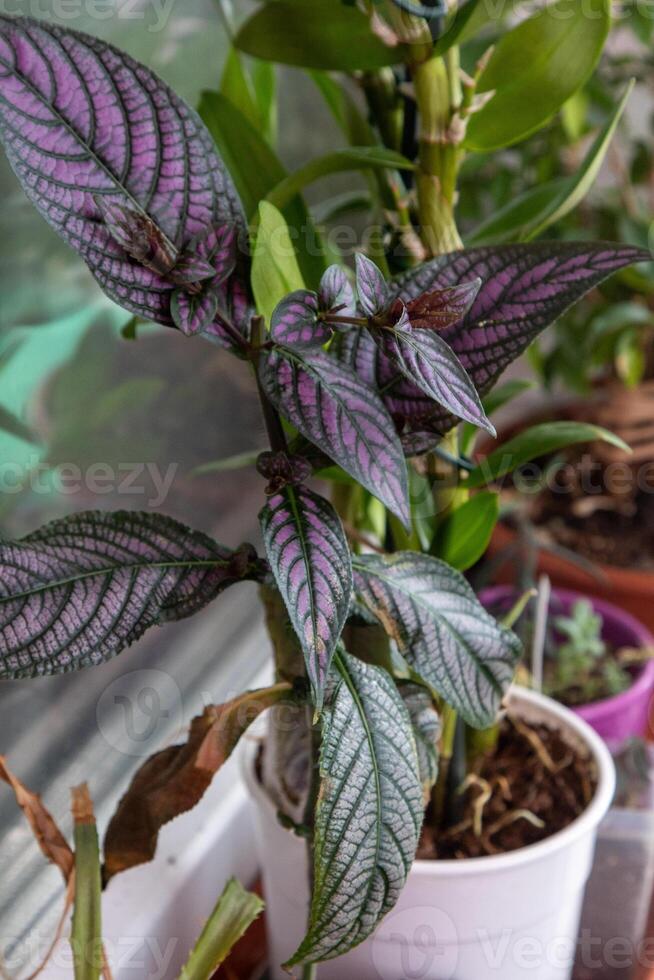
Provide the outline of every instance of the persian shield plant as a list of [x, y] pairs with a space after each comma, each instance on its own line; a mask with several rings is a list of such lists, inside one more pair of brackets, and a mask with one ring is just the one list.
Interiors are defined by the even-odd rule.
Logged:
[[[308, 934], [289, 964], [312, 963], [340, 955], [366, 938], [398, 898], [415, 854], [428, 793], [437, 776], [438, 713], [483, 730], [494, 723], [520, 654], [517, 638], [485, 612], [462, 574], [415, 541], [410, 489], [414, 457], [441, 450], [460, 421], [494, 432], [482, 402], [506, 367], [571, 304], [616, 269], [650, 256], [637, 248], [592, 242], [540, 243], [462, 249], [452, 222], [453, 187], [435, 181], [427, 113], [417, 163], [392, 146], [347, 150], [329, 166], [374, 171], [384, 194], [397, 199], [396, 172], [415, 172], [424, 233], [420, 260], [394, 277], [386, 274], [386, 256], [357, 255], [354, 282], [345, 267], [282, 245], [289, 240], [285, 218], [308, 174], [280, 179], [274, 198], [261, 205], [247, 180], [232, 180], [215, 146], [228, 147], [234, 133], [220, 123], [232, 110], [208, 95], [202, 104], [205, 122], [145, 66], [95, 38], [23, 18], [0, 17], [0, 134], [9, 160], [30, 201], [85, 262], [108, 296], [134, 315], [218, 345], [251, 365], [271, 446], [256, 461], [262, 477], [262, 555], [250, 545], [226, 546], [161, 514], [88, 512], [55, 521], [17, 541], [0, 542], [0, 664], [3, 678], [38, 676], [98, 664], [120, 653], [150, 626], [191, 616], [238, 582], [259, 584], [275, 652], [277, 684], [210, 708], [193, 721], [187, 743], [156, 755], [140, 769], [110, 825], [105, 842], [105, 879], [153, 855], [159, 826], [197, 801], [254, 716], [285, 698], [298, 706], [311, 776], [296, 823], [309, 836], [313, 857], [313, 895]], [[374, 5], [373, 24], [356, 7], [335, 4], [313, 67], [375, 70], [409, 56], [419, 110], [437, 85], [443, 57], [432, 46], [440, 11], [427, 4]], [[389, 532], [373, 550], [335, 491], [330, 501], [312, 479], [316, 475], [378, 504]], [[357, 628], [377, 623], [392, 641], [390, 657], [358, 648]], [[266, 31], [256, 22], [288, 5], [278, 0], [261, 8], [240, 39], [242, 48], [257, 48]], [[412, 23], [422, 38], [387, 46], [379, 22], [400, 28]], [[307, 28], [303, 51], [310, 52], [316, 16], [303, 6], [283, 23]], [[460, 119], [485, 106], [461, 92]], [[363, 38], [359, 51], [333, 43], [337, 36]], [[473, 129], [477, 144], [488, 142], [481, 113]]]

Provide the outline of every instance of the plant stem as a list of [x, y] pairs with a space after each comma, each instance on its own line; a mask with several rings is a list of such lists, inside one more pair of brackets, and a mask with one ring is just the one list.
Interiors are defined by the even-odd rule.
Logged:
[[454, 747], [457, 724], [457, 712], [448, 705], [444, 703], [441, 714], [442, 731], [438, 778], [432, 792], [431, 800], [432, 806], [432, 823], [437, 828], [441, 828], [446, 810], [450, 768]]
[[411, 70], [420, 123], [418, 165], [416, 177], [421, 238], [428, 253], [433, 256], [462, 248], [454, 217], [454, 209], [460, 150], [451, 126], [454, 114], [461, 102], [461, 94], [458, 65], [458, 52], [452, 48], [448, 54], [448, 63], [442, 58], [427, 54], [422, 46], [412, 49]]
[[302, 974], [302, 980], [316, 980], [317, 974], [317, 964], [308, 964], [304, 966]]
[[287, 442], [280, 416], [270, 402], [260, 382], [258, 369], [260, 356], [260, 349], [264, 341], [265, 324], [262, 317], [257, 316], [252, 318], [252, 337], [253, 345], [250, 355], [254, 371], [258, 394], [267, 433], [271, 448], [275, 452], [288, 452]]

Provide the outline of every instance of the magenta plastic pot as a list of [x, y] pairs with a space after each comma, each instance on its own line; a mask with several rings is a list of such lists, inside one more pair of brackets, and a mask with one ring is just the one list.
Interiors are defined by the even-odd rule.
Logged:
[[[616, 745], [631, 737], [641, 737], [647, 734], [650, 727], [651, 714], [654, 694], [654, 659], [646, 662], [638, 672], [631, 687], [623, 693], [572, 709], [611, 745]], [[568, 615], [576, 601], [583, 599], [590, 601], [595, 611], [603, 618], [603, 638], [609, 644], [616, 647], [654, 647], [654, 638], [648, 629], [633, 616], [609, 602], [569, 590], [553, 589], [552, 594], [552, 612], [556, 615]], [[483, 605], [494, 612], [509, 610], [516, 599], [515, 589], [510, 586], [495, 586], [481, 591], [480, 598]]]

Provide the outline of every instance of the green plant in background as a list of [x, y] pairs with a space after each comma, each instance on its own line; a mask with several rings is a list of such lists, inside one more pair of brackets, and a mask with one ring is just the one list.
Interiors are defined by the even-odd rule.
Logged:
[[557, 616], [552, 619], [553, 636], [549, 647], [550, 668], [545, 674], [545, 692], [567, 703], [589, 703], [600, 698], [615, 695], [627, 689], [632, 683], [631, 675], [613, 656], [602, 637], [603, 618], [594, 611], [591, 603], [585, 600], [578, 600], [573, 606], [568, 616]]
[[[366, 938], [395, 903], [415, 853], [428, 796], [430, 825], [438, 832], [451, 815], [467, 734], [494, 726], [519, 654], [515, 636], [489, 617], [460, 573], [480, 558], [497, 517], [497, 499], [487, 482], [549, 449], [595, 437], [623, 444], [599, 427], [540, 427], [520, 435], [507, 460], [490, 457], [490, 471], [470, 461], [477, 426], [493, 431], [486, 415], [517, 389], [493, 389], [501, 373], [563, 311], [613, 271], [650, 258], [644, 249], [601, 242], [513, 244], [463, 250], [456, 219], [461, 169], [466, 160], [519, 143], [539, 132], [590, 78], [611, 25], [605, 1], [549, 8], [504, 31], [494, 50], [468, 64], [484, 11], [472, 0], [443, 19], [405, 2], [338, 4], [330, 0], [271, 0], [238, 27], [219, 90], [202, 94], [199, 118], [149, 70], [92, 37], [0, 16], [0, 130], [10, 161], [33, 203], [85, 261], [106, 293], [130, 313], [216, 344], [251, 366], [270, 445], [255, 460], [268, 496], [260, 515], [266, 558], [246, 544], [232, 550], [159, 514], [81, 514], [52, 523], [20, 541], [1, 544], [0, 653], [4, 677], [63, 672], [115, 656], [150, 625], [191, 615], [238, 581], [259, 583], [275, 658], [276, 684], [210, 708], [193, 721], [187, 743], [165, 749], [141, 766], [112, 820], [104, 842], [104, 880], [153, 856], [160, 826], [197, 802], [256, 714], [286, 701], [299, 719], [291, 732], [272, 726], [262, 766], [263, 781], [288, 822], [309, 840], [314, 870], [308, 935], [291, 960], [311, 975], [314, 963], [340, 955]], [[294, 66], [318, 89], [343, 131], [346, 145], [289, 173], [279, 158], [272, 63]], [[355, 292], [335, 232], [354, 201], [332, 202], [319, 223], [303, 196], [309, 185], [328, 175], [362, 171], [369, 257], [357, 254]], [[608, 127], [579, 179], [560, 189], [534, 235], [579, 203], [612, 135]], [[332, 485], [331, 500], [305, 485], [312, 476]]]

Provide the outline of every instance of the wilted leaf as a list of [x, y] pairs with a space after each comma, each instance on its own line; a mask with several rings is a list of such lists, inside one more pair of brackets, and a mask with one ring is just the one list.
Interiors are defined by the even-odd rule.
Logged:
[[18, 804], [27, 818], [37, 843], [47, 860], [59, 868], [66, 883], [69, 881], [74, 867], [74, 853], [48, 810], [43, 804], [39, 796], [29, 791], [8, 767], [4, 756], [0, 756], [0, 778], [10, 785], [14, 792]]
[[287, 966], [304, 962], [320, 962], [343, 954], [369, 936], [383, 916], [395, 905], [414, 858], [423, 817], [423, 804], [415, 743], [408, 713], [390, 676], [383, 669], [365, 664], [343, 652], [335, 657], [336, 690], [325, 708], [320, 759], [321, 786], [315, 814], [314, 858], [314, 884], [308, 934]]
[[17, 542], [0, 542], [0, 672], [6, 679], [64, 672], [106, 661], [137, 639], [151, 625], [184, 618], [199, 610], [230, 585], [242, 580], [261, 578], [264, 567], [249, 544], [233, 551], [163, 515], [134, 512], [87, 512], [52, 522]]
[[105, 880], [124, 870], [151, 860], [155, 854], [159, 831], [166, 823], [195, 806], [203, 796], [213, 777], [233, 751], [240, 737], [261, 712], [290, 696], [291, 686], [284, 682], [272, 687], [248, 692], [222, 705], [208, 707], [192, 721], [188, 738], [185, 743], [168, 747], [150, 757], [137, 771], [108, 826], [104, 842]]
[[23, 811], [41, 851], [47, 860], [59, 869], [66, 885], [66, 892], [64, 904], [58, 926], [48, 947], [44, 954], [40, 963], [27, 980], [34, 980], [40, 974], [49, 962], [60, 939], [73, 901], [75, 888], [75, 855], [47, 809], [38, 795], [29, 791], [8, 767], [5, 757], [0, 756], [0, 778], [9, 784], [13, 790], [17, 803]]

